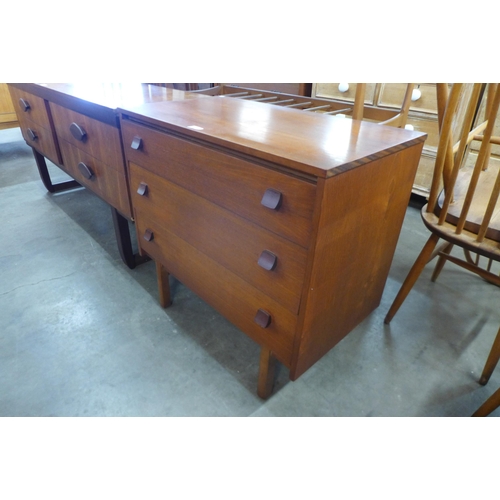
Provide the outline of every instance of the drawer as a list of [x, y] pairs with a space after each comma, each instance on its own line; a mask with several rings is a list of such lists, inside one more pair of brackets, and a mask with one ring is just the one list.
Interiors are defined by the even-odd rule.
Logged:
[[[130, 164], [130, 179], [133, 207], [146, 215], [148, 220], [173, 233], [201, 251], [224, 267], [274, 299], [295, 314], [298, 312], [307, 257], [307, 251], [300, 246], [289, 241], [240, 217], [217, 205], [176, 185], [134, 164]], [[139, 186], [146, 190], [142, 196], [137, 193]]]
[[50, 107], [54, 121], [54, 125], [58, 138], [66, 141], [102, 162], [108, 166], [117, 170], [123, 170], [123, 157], [119, 129], [84, 115], [50, 102]]
[[34, 123], [48, 130], [51, 130], [51, 125], [47, 110], [46, 103], [44, 99], [10, 86], [9, 88], [16, 113], [21, 124], [23, 124], [25, 120], [29, 120], [31, 124]]
[[422, 153], [414, 181], [413, 186], [413, 192], [426, 198], [428, 198], [434, 172], [435, 160], [435, 156], [430, 156], [426, 153]]
[[416, 117], [410, 115], [407, 121], [407, 124], [412, 126], [414, 131], [422, 132], [427, 134], [427, 138], [424, 144], [424, 151], [436, 153], [439, 141], [439, 129], [438, 125], [437, 116], [435, 117], [429, 116], [429, 118]]
[[[151, 242], [139, 236], [139, 244], [142, 250], [155, 260], [162, 263], [170, 273], [260, 345], [265, 345], [275, 353], [277, 358], [288, 367], [290, 366], [297, 316], [292, 313], [270, 298], [177, 236], [147, 220], [147, 215], [136, 209], [136, 226], [138, 234], [143, 235], [147, 228], [152, 231], [154, 236]], [[263, 328], [255, 323], [254, 319], [260, 308], [271, 315], [271, 322], [267, 328]]]
[[[312, 97], [331, 99], [349, 102], [354, 102], [357, 84], [355, 83], [347, 83], [347, 90], [343, 90], [341, 84], [337, 83], [315, 83], [313, 89], [313, 93]], [[365, 94], [365, 104], [372, 105], [374, 104], [376, 85], [375, 83], [367, 83]]]
[[[63, 162], [65, 169], [73, 178], [92, 191], [125, 216], [131, 219], [133, 214], [130, 205], [126, 176], [124, 169], [120, 172], [112, 168], [63, 140], [59, 141]], [[80, 162], [84, 164], [88, 170], [79, 166]]]
[[[437, 101], [436, 88], [435, 84], [423, 83], [421, 84], [415, 84], [414, 88], [420, 92], [420, 97], [416, 100], [411, 102], [410, 109], [412, 111], [417, 111], [426, 113], [437, 114]], [[384, 107], [401, 108], [406, 90], [406, 84], [402, 83], [398, 84], [392, 83], [381, 84], [381, 89], [378, 101], [378, 105]]]
[[[129, 161], [173, 182], [196, 194], [304, 247], [308, 247], [312, 228], [312, 217], [315, 201], [316, 186], [315, 184], [196, 143], [123, 120], [122, 125], [125, 153]], [[265, 193], [279, 197], [282, 201], [278, 209], [267, 208], [262, 203]], [[140, 139], [140, 149], [134, 149], [130, 146], [135, 138]]]
[[28, 145], [32, 147], [56, 164], [60, 164], [61, 160], [57, 149], [52, 130], [46, 128], [41, 126], [40, 125], [25, 118], [21, 123], [20, 126], [23, 137]]

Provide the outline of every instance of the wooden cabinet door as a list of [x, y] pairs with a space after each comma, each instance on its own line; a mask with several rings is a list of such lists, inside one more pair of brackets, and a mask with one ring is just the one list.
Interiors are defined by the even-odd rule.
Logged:
[[15, 110], [9, 92], [8, 87], [6, 83], [0, 83], [0, 129], [10, 128], [18, 126], [17, 118]]

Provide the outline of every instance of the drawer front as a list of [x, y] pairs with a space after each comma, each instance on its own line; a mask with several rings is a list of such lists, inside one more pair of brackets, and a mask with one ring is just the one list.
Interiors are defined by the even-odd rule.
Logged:
[[58, 152], [52, 130], [44, 128], [38, 124], [27, 119], [23, 119], [20, 126], [23, 137], [28, 145], [36, 149], [36, 150], [56, 164], [60, 164], [61, 162]]
[[[141, 166], [179, 185], [196, 194], [304, 247], [308, 247], [310, 238], [316, 189], [315, 184], [294, 177], [183, 139], [123, 120], [122, 125], [125, 153], [129, 161]], [[272, 209], [263, 205], [262, 201], [266, 192], [279, 197], [282, 201], [278, 209]], [[140, 149], [132, 149], [131, 144], [140, 139]]]
[[[297, 316], [292, 313], [270, 298], [177, 236], [147, 220], [147, 215], [136, 209], [136, 226], [138, 235], [142, 235], [148, 229], [153, 232], [154, 238], [147, 242], [142, 236], [138, 237], [140, 248], [156, 261], [161, 262], [171, 274], [218, 311], [227, 319], [258, 343], [271, 349], [283, 364], [290, 366]], [[260, 308], [271, 316], [270, 326], [264, 328], [255, 323], [255, 317]]]
[[[132, 211], [130, 205], [126, 178], [124, 170], [120, 172], [112, 168], [63, 140], [59, 142], [61, 149], [63, 163], [66, 170], [73, 178], [92, 191], [128, 218], [132, 218]], [[82, 162], [86, 167], [78, 166]]]
[[123, 170], [123, 157], [119, 129], [53, 103], [50, 103], [50, 107], [54, 121], [54, 125], [58, 138], [66, 141], [102, 162], [108, 166], [117, 170]]
[[[414, 91], [418, 91], [420, 95], [417, 100], [411, 100], [410, 110], [433, 114], [437, 114], [437, 97], [435, 84], [424, 83], [420, 84], [415, 84]], [[402, 104], [406, 90], [406, 84], [397, 84], [392, 83], [388, 84], [382, 84], [378, 101], [378, 105], [386, 107], [400, 108]]]
[[424, 153], [423, 153], [420, 160], [413, 185], [413, 192], [424, 197], [428, 198], [430, 192], [430, 188], [432, 183], [432, 179], [434, 171], [435, 161], [435, 156], [430, 156]]
[[130, 183], [134, 208], [147, 215], [147, 219], [180, 237], [238, 276], [265, 293], [294, 313], [298, 313], [307, 256], [307, 251], [301, 247], [226, 210], [134, 164], [130, 164]]
[[419, 116], [408, 116], [407, 124], [412, 126], [413, 130], [425, 133], [427, 134], [427, 138], [424, 144], [424, 151], [436, 153], [439, 141], [439, 129], [438, 125], [437, 116], [435, 117], [423, 118]]
[[34, 123], [48, 130], [51, 130], [51, 126], [45, 101], [41, 98], [11, 86], [9, 88], [16, 113], [21, 124], [27, 119], [30, 123]]
[[[312, 97], [331, 99], [354, 103], [357, 84], [355, 83], [342, 84], [338, 83], [316, 83], [313, 87], [313, 93]], [[370, 105], [374, 104], [376, 85], [375, 83], [367, 83], [364, 103]]]

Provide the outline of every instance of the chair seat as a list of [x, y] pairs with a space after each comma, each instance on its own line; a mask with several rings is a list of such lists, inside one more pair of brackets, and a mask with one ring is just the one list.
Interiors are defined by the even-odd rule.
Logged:
[[[465, 229], [469, 232], [477, 235], [486, 210], [487, 205], [500, 168], [500, 161], [495, 159], [490, 159], [488, 169], [482, 172], [479, 178], [474, 198], [466, 218]], [[459, 172], [455, 186], [454, 193], [454, 200], [450, 205], [446, 219], [450, 224], [456, 225], [459, 219], [473, 170], [473, 166], [465, 165]], [[486, 238], [500, 242], [500, 202], [499, 200], [494, 211], [486, 233]], [[441, 193], [437, 206], [437, 216], [443, 204], [444, 197], [444, 193]]]
[[442, 225], [438, 225], [439, 217], [432, 213], [426, 212], [427, 204], [422, 208], [421, 215], [422, 219], [427, 228], [433, 233], [438, 235], [441, 238], [449, 242], [460, 246], [478, 254], [492, 259], [496, 261], [500, 261], [500, 244], [495, 240], [485, 239], [481, 242], [476, 241], [477, 234], [464, 229], [461, 234], [456, 234], [456, 226], [450, 222], [446, 222]]

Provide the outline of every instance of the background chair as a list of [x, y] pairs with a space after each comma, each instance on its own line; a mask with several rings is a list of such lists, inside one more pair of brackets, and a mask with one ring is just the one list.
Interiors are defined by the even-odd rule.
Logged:
[[[492, 135], [495, 120], [498, 113], [500, 101], [500, 85], [493, 84], [454, 84], [449, 95], [447, 84], [438, 84], [438, 100], [440, 127], [440, 137], [431, 189], [428, 202], [422, 209], [421, 218], [431, 234], [428, 240], [410, 271], [386, 316], [385, 323], [389, 323], [397, 312], [428, 262], [438, 256], [432, 280], [436, 280], [445, 263], [449, 261], [477, 274], [490, 282], [500, 286], [500, 277], [491, 271], [491, 262], [500, 260], [500, 207], [498, 203], [500, 188], [500, 170], [498, 162], [490, 161], [491, 143], [500, 144], [500, 138]], [[486, 385], [500, 357], [500, 328], [481, 375], [480, 383]], [[459, 258], [450, 254], [455, 245], [464, 249], [464, 258]], [[479, 153], [471, 152], [469, 145], [474, 140], [482, 141]], [[485, 114], [481, 121], [477, 119], [479, 104], [485, 98]], [[490, 263], [486, 269], [479, 265], [479, 255], [486, 257]], [[453, 130], [459, 130], [458, 142], [454, 140]], [[471, 253], [478, 256], [477, 260], [471, 259]], [[441, 246], [437, 247], [439, 240], [445, 241]]]
[[475, 417], [483, 417], [487, 416], [495, 410], [500, 406], [500, 387], [496, 392], [481, 405], [472, 416]]

